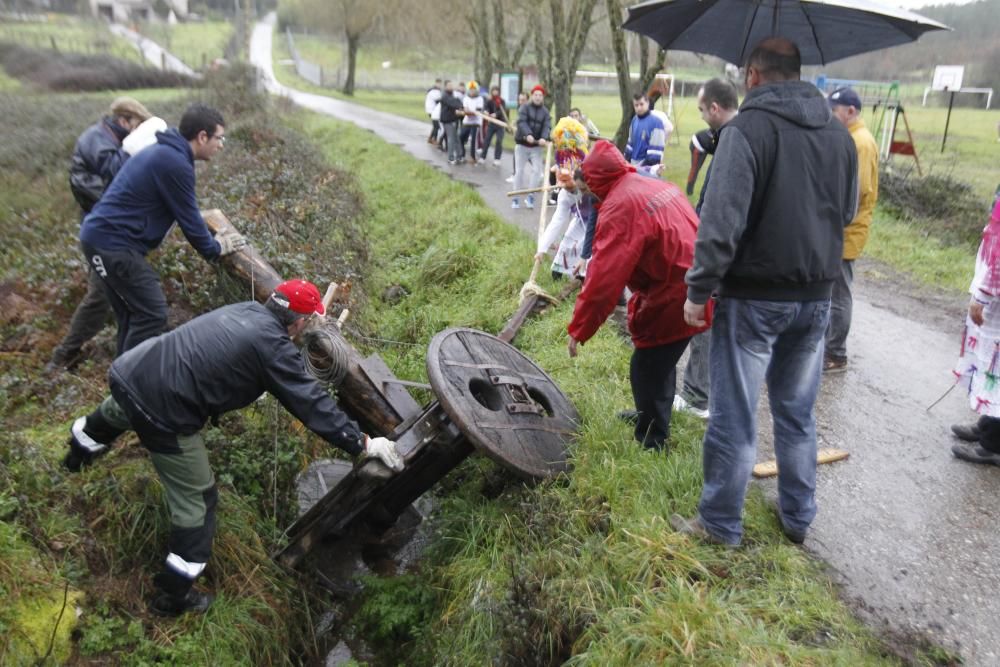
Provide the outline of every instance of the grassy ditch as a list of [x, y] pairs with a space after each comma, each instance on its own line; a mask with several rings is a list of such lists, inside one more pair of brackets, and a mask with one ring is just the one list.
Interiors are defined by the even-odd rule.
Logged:
[[[357, 626], [357, 633], [394, 638], [387, 665], [402, 653], [410, 664], [724, 664], [893, 664], [884, 644], [852, 616], [817, 563], [786, 542], [756, 489], [748, 502], [746, 548], [733, 552], [699, 544], [673, 532], [665, 521], [671, 512], [693, 513], [701, 484], [700, 446], [703, 424], [687, 415], [675, 415], [673, 451], [668, 457], [640, 451], [614, 413], [628, 404], [628, 345], [608, 326], [583, 348], [577, 361], [566, 356], [564, 330], [572, 306], [568, 303], [524, 327], [517, 345], [547, 370], [575, 402], [584, 419], [581, 437], [573, 452], [575, 469], [569, 476], [529, 489], [483, 458], [473, 458], [440, 485], [436, 532], [420, 578], [374, 588], [369, 607], [391, 606], [395, 616]], [[354, 324], [401, 378], [423, 378], [427, 341], [443, 327], [464, 325], [496, 332], [514, 308], [532, 259], [532, 242], [489, 210], [471, 190], [349, 125], [312, 114], [297, 119], [334, 164], [355, 174], [370, 203], [365, 221], [370, 243], [370, 269], [365, 280], [371, 300]], [[409, 294], [393, 306], [374, 296], [392, 285], [401, 285]], [[433, 591], [434, 613], [426, 613], [428, 599], [413, 588]]]

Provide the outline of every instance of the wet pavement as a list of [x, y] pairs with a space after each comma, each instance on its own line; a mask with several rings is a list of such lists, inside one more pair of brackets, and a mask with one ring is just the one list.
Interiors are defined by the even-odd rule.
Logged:
[[[958, 654], [970, 665], [1000, 665], [1000, 635], [991, 632], [992, 621], [1000, 615], [1000, 570], [991, 566], [999, 561], [1000, 469], [959, 462], [951, 455], [950, 423], [974, 421], [961, 390], [954, 390], [930, 412], [926, 410], [951, 384], [950, 370], [957, 357], [963, 302], [963, 295], [942, 295], [887, 279], [885, 269], [862, 259], [856, 269], [854, 318], [849, 343], [850, 367], [845, 373], [824, 377], [816, 409], [820, 447], [838, 447], [850, 451], [849, 460], [820, 468], [818, 493], [819, 513], [806, 543], [808, 549], [826, 562], [846, 597], [868, 623], [904, 637], [916, 633]], [[287, 89], [273, 79], [270, 54], [271, 24], [257, 25], [251, 43], [252, 60], [261, 68], [270, 91], [287, 96], [301, 106], [356, 123], [445, 173], [476, 188], [485, 201], [503, 217], [533, 235], [537, 233], [538, 211], [511, 211], [507, 196], [510, 155], [505, 155], [503, 166], [449, 166], [442, 152], [425, 142], [430, 124], [375, 111], [359, 105]], [[762, 405], [760, 461], [770, 458], [770, 422]], [[776, 492], [774, 480], [759, 482], [770, 495]]]

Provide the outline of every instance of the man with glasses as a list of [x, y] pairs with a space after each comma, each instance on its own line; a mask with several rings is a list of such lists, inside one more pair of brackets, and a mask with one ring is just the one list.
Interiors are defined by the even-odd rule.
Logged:
[[158, 133], [156, 144], [128, 160], [81, 225], [80, 242], [89, 265], [101, 279], [118, 323], [117, 356], [164, 331], [167, 320], [167, 304], [157, 275], [145, 259], [148, 252], [158, 247], [175, 220], [193, 247], [209, 262], [245, 246], [245, 239], [237, 233], [213, 238], [200, 214], [195, 193], [195, 160], [208, 161], [223, 148], [225, 141], [224, 119], [219, 111], [201, 104], [193, 104], [185, 111], [178, 128]]

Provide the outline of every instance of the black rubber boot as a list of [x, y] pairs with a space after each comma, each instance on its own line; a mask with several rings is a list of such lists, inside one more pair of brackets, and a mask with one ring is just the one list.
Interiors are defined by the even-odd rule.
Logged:
[[166, 570], [154, 576], [154, 583], [159, 591], [149, 603], [149, 611], [157, 616], [170, 617], [175, 617], [185, 613], [204, 613], [214, 601], [214, 596], [193, 589], [194, 580], [190, 579], [170, 570]]
[[111, 444], [123, 431], [110, 425], [98, 409], [86, 417], [78, 418], [71, 427], [71, 433], [68, 443], [70, 450], [63, 460], [64, 467], [71, 472], [78, 472], [108, 450]]
[[149, 611], [155, 615], [163, 617], [175, 617], [185, 613], [205, 613], [215, 599], [212, 595], [191, 589], [182, 597], [173, 596], [166, 593], [159, 593], [149, 602]]

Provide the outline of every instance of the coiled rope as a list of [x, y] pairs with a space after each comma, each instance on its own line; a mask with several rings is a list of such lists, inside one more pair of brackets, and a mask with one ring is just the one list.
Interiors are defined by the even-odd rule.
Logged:
[[334, 320], [324, 319], [302, 331], [303, 355], [306, 370], [318, 380], [336, 387], [342, 383], [348, 372], [349, 359], [348, 344], [339, 331]]

